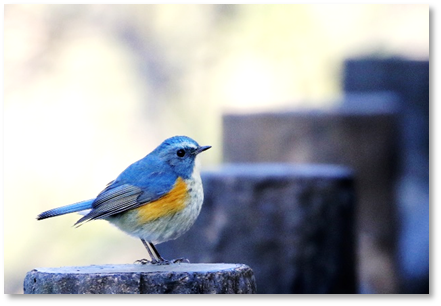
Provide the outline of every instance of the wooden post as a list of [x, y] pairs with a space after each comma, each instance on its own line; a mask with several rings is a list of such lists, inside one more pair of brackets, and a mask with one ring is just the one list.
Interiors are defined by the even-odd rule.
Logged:
[[251, 268], [243, 264], [214, 264], [208, 263], [198, 264], [180, 263], [167, 265], [136, 264], [116, 265], [97, 265], [77, 267], [43, 268], [35, 269], [27, 273], [24, 282], [24, 294], [30, 294], [221, 294], [248, 294], [257, 292], [254, 274]]

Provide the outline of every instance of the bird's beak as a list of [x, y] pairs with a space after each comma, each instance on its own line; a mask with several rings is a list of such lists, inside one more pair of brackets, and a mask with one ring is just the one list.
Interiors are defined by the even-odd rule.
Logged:
[[200, 146], [200, 148], [199, 146], [195, 152], [197, 154], [198, 154], [211, 148], [211, 146]]

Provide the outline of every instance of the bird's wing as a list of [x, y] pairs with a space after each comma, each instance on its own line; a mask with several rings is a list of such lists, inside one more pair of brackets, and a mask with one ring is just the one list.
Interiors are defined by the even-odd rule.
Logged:
[[142, 179], [142, 184], [138, 181], [131, 184], [117, 179], [108, 185], [97, 197], [93, 203], [91, 211], [75, 223], [75, 225], [79, 225], [84, 222], [97, 219], [101, 219], [132, 209], [148, 204], [160, 198], [168, 193], [172, 189], [177, 177], [174, 175], [163, 172], [152, 172], [148, 175], [144, 175]]

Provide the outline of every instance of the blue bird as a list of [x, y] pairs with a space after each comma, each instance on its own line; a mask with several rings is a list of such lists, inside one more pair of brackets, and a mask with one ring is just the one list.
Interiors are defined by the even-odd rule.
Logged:
[[[170, 262], [162, 258], [154, 245], [175, 239], [189, 230], [199, 215], [203, 201], [203, 189], [200, 175], [196, 165], [196, 158], [198, 154], [212, 147], [210, 146], [201, 146], [191, 138], [184, 136], [174, 136], [161, 143], [156, 149], [140, 160], [132, 164], [127, 168], [99, 194], [96, 198], [57, 208], [46, 211], [37, 216], [37, 220], [40, 220], [70, 213], [88, 210], [86, 214], [74, 224], [78, 226], [91, 220], [103, 219], [108, 221], [123, 231], [130, 235], [141, 239], [148, 252], [150, 260], [144, 259], [138, 261], [142, 263], [166, 264]], [[182, 261], [182, 258], [171, 262]]]

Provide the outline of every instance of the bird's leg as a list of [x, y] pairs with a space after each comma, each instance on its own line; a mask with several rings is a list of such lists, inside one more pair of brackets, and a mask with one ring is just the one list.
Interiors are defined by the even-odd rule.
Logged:
[[141, 240], [147, 251], [149, 255], [150, 259], [151, 260], [145, 259], [138, 260], [134, 263], [139, 263], [144, 264], [148, 263], [157, 264], [163, 264], [168, 262], [163, 258], [162, 258], [157, 250], [153, 244], [153, 243], [147, 241], [143, 239], [141, 239]]
[[[144, 240], [143, 242], [147, 249], [149, 253], [149, 254], [153, 260], [152, 259], [152, 263], [163, 263], [167, 262], [159, 253], [153, 243], [149, 242], [146, 243]], [[153, 254], [153, 258], [152, 256]]]
[[153, 243], [146, 241], [142, 238], [141, 240], [145, 247], [148, 253], [151, 260], [144, 259], [138, 260], [135, 263], [147, 264], [148, 263], [154, 264], [165, 265], [173, 263], [180, 263], [185, 262], [189, 263], [189, 260], [187, 259], [182, 258], [176, 259], [170, 261], [165, 259], [161, 256], [156, 248]]

